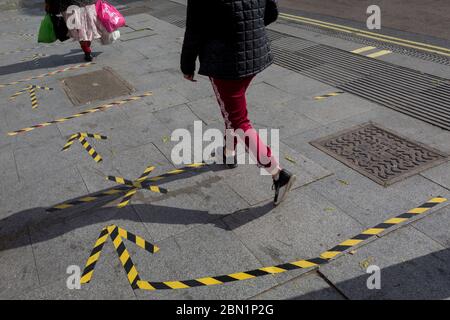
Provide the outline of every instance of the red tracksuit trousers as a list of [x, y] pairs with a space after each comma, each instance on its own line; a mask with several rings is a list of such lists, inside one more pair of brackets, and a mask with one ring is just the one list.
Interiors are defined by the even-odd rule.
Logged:
[[[260, 138], [257, 132], [253, 127], [248, 117], [246, 94], [248, 88], [254, 77], [248, 77], [237, 80], [225, 80], [210, 78], [212, 84], [224, 119], [226, 132], [225, 137], [227, 149], [228, 151], [231, 144], [235, 149], [237, 141], [236, 137], [240, 137], [245, 143], [247, 152], [250, 152], [257, 161], [259, 167], [264, 167], [271, 174], [277, 173], [280, 169], [278, 159], [273, 155], [271, 150]], [[233, 139], [233, 143], [229, 143], [229, 139]]]

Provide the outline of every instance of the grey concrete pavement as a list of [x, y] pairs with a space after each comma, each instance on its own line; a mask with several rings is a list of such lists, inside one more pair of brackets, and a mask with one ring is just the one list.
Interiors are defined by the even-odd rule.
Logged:
[[[176, 176], [161, 185], [171, 190], [166, 196], [140, 189], [128, 207], [117, 209], [119, 198], [113, 197], [51, 213], [44, 211], [49, 207], [113, 188], [118, 185], [105, 179], [108, 174], [135, 180], [148, 165], [155, 165], [154, 176], [178, 167], [171, 160], [172, 142], [170, 136], [174, 129], [184, 128], [192, 132], [194, 121], [201, 120], [204, 128], [223, 129], [221, 114], [208, 79], [199, 76], [196, 84], [185, 81], [178, 69], [183, 29], [145, 12], [128, 16], [122, 39], [109, 46], [93, 45], [96, 56], [93, 66], [31, 81], [56, 90], [38, 92], [39, 107], [33, 111], [26, 95], [10, 103], [9, 97], [24, 86], [16, 85], [0, 88], [0, 243], [0, 299], [367, 299], [405, 298], [412, 299], [446, 299], [450, 298], [449, 209], [447, 202], [419, 217], [365, 242], [351, 253], [344, 254], [318, 270], [300, 270], [217, 286], [152, 292], [132, 290], [110, 239], [105, 246], [91, 282], [77, 290], [67, 289], [67, 266], [83, 267], [102, 228], [115, 224], [156, 244], [161, 250], [152, 255], [125, 241], [142, 279], [153, 281], [181, 280], [234, 273], [314, 257], [368, 228], [411, 209], [436, 196], [450, 197], [449, 166], [447, 162], [387, 187], [383, 187], [312, 146], [310, 142], [338, 131], [371, 121], [443, 152], [450, 153], [450, 132], [347, 93], [321, 101], [313, 98], [338, 89], [276, 65], [256, 77], [248, 96], [250, 116], [257, 128], [280, 129], [280, 158], [282, 165], [296, 174], [298, 179], [287, 201], [277, 208], [272, 207], [271, 177], [261, 176], [255, 165], [243, 165], [232, 171], [214, 165], [198, 174]], [[26, 9], [0, 12], [0, 23], [7, 34], [0, 36], [0, 85], [84, 62], [78, 45], [69, 41], [62, 44], [39, 46], [31, 39], [12, 36], [10, 32], [36, 32], [43, 12], [30, 4]], [[66, 77], [96, 71], [108, 66], [134, 87], [136, 95], [151, 90], [154, 96], [11, 137], [8, 132], [74, 114], [124, 97], [95, 101], [87, 105], [73, 106], [60, 83]], [[80, 131], [106, 135], [108, 140], [89, 140], [104, 160], [97, 165], [78, 142], [65, 152], [60, 151], [69, 136]], [[361, 45], [280, 24], [272, 29], [351, 51]], [[401, 64], [449, 78], [450, 70], [437, 64], [395, 54]], [[382, 291], [369, 290], [365, 284], [368, 276], [361, 266], [365, 260], [381, 267]], [[21, 61], [36, 53], [47, 54], [38, 64]], [[153, 1], [131, 2], [126, 7], [152, 6]], [[13, 54], [1, 54], [12, 50], [19, 50]]]

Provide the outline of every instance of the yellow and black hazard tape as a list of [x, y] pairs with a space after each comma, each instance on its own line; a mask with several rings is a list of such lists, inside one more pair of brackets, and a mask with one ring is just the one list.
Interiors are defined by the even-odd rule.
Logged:
[[62, 149], [62, 151], [65, 151], [69, 149], [77, 139], [80, 142], [82, 146], [94, 160], [97, 163], [102, 161], [102, 158], [95, 150], [86, 140], [85, 138], [89, 137], [98, 140], [105, 140], [108, 138], [107, 137], [99, 134], [83, 133], [80, 132], [71, 136], [67, 142]]
[[53, 89], [54, 88], [45, 87], [34, 85], [29, 85], [24, 89], [13, 94], [10, 98], [10, 100], [14, 100], [19, 96], [23, 94], [28, 91], [30, 97], [32, 108], [33, 109], [37, 108], [39, 104], [36, 95], [36, 89], [38, 89], [48, 91], [52, 91]]
[[61, 123], [90, 114], [101, 111], [104, 111], [110, 108], [121, 105], [147, 97], [152, 95], [152, 92], [146, 92], [141, 95], [131, 97], [121, 100], [113, 102], [91, 109], [78, 113], [68, 117], [58, 119], [43, 123], [35, 125], [15, 131], [7, 133], [10, 136], [14, 136], [19, 134], [24, 133], [40, 128], [46, 127], [55, 124]]
[[127, 192], [122, 200], [118, 205], [118, 208], [122, 208], [128, 205], [133, 197], [139, 189], [147, 189], [153, 192], [158, 193], [164, 193], [164, 194], [168, 193], [168, 190], [155, 185], [148, 185], [148, 180], [144, 187], [144, 183], [148, 176], [156, 167], [149, 166], [139, 178], [134, 181], [129, 180], [122, 177], [110, 176], [107, 177], [107, 180], [115, 182], [119, 184], [129, 186], [133, 188]]
[[[127, 274], [129, 282], [133, 289], [150, 290], [164, 290], [183, 289], [204, 286], [210, 286], [251, 279], [263, 276], [283, 273], [294, 270], [317, 268], [329, 262], [341, 254], [369, 239], [380, 234], [393, 226], [398, 225], [410, 219], [426, 212], [432, 208], [447, 201], [447, 199], [440, 197], [435, 197], [420, 206], [409, 211], [366, 230], [359, 234], [322, 253], [319, 257], [311, 259], [299, 260], [268, 267], [264, 267], [247, 271], [217, 276], [212, 276], [186, 280], [155, 282], [140, 280], [139, 273], [129, 257], [128, 251], [123, 257], [124, 248], [122, 247], [118, 253]], [[91, 266], [87, 272], [90, 274], [89, 281], [91, 280], [92, 274], [95, 264], [92, 266], [93, 262], [97, 261], [104, 242], [97, 245], [88, 261], [87, 266]], [[116, 250], [124, 243], [118, 241], [114, 243]], [[116, 226], [113, 226], [108, 228], [111, 230]]]
[[118, 208], [122, 208], [128, 205], [133, 197], [139, 189], [147, 189], [153, 192], [158, 193], [168, 193], [168, 190], [164, 188], [160, 188], [159, 186], [152, 185], [148, 186], [144, 186], [142, 182], [145, 181], [148, 176], [155, 168], [154, 166], [148, 166], [139, 178], [134, 181], [129, 180], [121, 177], [109, 176], [108, 175], [107, 180], [113, 181], [119, 184], [134, 187], [128, 191], [125, 195], [121, 202], [117, 206]]
[[[95, 193], [75, 199], [75, 200], [62, 203], [46, 209], [47, 212], [53, 212], [67, 209], [71, 208], [88, 203], [94, 202], [99, 200], [110, 196], [122, 194], [125, 194], [135, 188], [126, 185], [122, 185], [109, 190]], [[180, 169], [173, 170], [159, 176], [151, 177], [139, 182], [145, 188], [157, 181], [160, 181], [166, 178], [176, 175], [184, 173], [192, 172], [192, 171], [206, 166], [206, 163], [200, 163], [196, 164], [192, 164]]]
[[90, 282], [92, 278], [96, 264], [100, 258], [101, 252], [108, 237], [110, 237], [112, 241], [123, 267], [126, 270], [128, 279], [134, 288], [137, 288], [136, 284], [139, 279], [138, 273], [124, 244], [122, 239], [126, 239], [141, 248], [151, 253], [156, 253], [159, 249], [158, 247], [148, 242], [144, 239], [126, 230], [113, 225], [107, 227], [102, 230], [87, 261], [80, 281], [82, 285]]
[[346, 92], [341, 91], [337, 91], [337, 92], [330, 93], [323, 95], [314, 97], [314, 100], [323, 100], [331, 97], [335, 97], [345, 93]]
[[76, 65], [62, 69], [57, 70], [43, 74], [26, 78], [24, 79], [19, 80], [4, 84], [0, 84], [0, 88], [3, 88], [9, 86], [15, 85], [33, 80], [39, 79], [50, 76], [69, 71], [77, 70], [78, 69], [88, 67], [95, 64], [94, 62], [88, 62], [90, 63], [85, 63], [77, 65]]

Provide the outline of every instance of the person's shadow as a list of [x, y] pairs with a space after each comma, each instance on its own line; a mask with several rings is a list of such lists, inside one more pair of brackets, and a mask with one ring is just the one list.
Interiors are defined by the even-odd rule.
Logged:
[[[142, 204], [130, 205], [121, 209], [114, 207], [101, 207], [123, 196], [123, 193], [102, 198], [96, 201], [71, 208], [52, 212], [47, 211], [48, 208], [34, 208], [15, 213], [0, 221], [0, 252], [25, 246], [29, 244], [29, 230], [45, 230], [39, 233], [37, 239], [33, 239], [33, 243], [46, 241], [60, 236], [77, 229], [94, 224], [100, 224], [104, 227], [110, 224], [111, 220], [124, 220], [148, 223], [185, 225], [196, 224], [213, 224], [220, 228], [232, 230], [251, 221], [263, 216], [272, 210], [274, 206], [272, 202], [257, 207], [253, 207], [237, 211], [233, 213], [224, 215], [211, 213], [205, 210], [186, 209], [152, 204]], [[220, 165], [210, 165], [203, 168], [164, 179], [165, 184], [209, 171], [215, 171], [228, 170]], [[202, 183], [206, 187], [215, 181], [198, 182], [194, 189], [192, 186], [182, 187], [159, 197], [155, 201], [163, 200], [180, 194], [194, 192]], [[80, 199], [98, 194], [114, 188], [111, 188], [63, 202], [76, 201]], [[227, 223], [222, 222], [226, 216]]]
[[[26, 61], [21, 61], [16, 63], [4, 66], [0, 66], [0, 75], [7, 75], [27, 71], [42, 69], [49, 69], [63, 66], [78, 63], [84, 63], [84, 52], [80, 49], [71, 49], [70, 52], [63, 54], [55, 54], [48, 56], [39, 57], [37, 60], [32, 60], [33, 55], [34, 55], [33, 51], [28, 52], [27, 58], [31, 59]], [[94, 57], [101, 55], [101, 52], [93, 52]]]

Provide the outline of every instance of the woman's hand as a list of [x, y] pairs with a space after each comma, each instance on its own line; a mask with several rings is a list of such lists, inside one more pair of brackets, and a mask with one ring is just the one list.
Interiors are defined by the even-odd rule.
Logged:
[[184, 74], [184, 78], [187, 80], [191, 81], [192, 82], [196, 82], [198, 81], [194, 79], [194, 74]]

